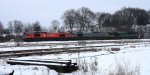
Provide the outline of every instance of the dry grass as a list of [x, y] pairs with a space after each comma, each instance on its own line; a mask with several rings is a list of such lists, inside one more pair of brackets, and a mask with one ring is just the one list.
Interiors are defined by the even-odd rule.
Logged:
[[128, 63], [130, 62], [125, 62], [123, 59], [123, 63], [118, 63], [117, 61], [116, 67], [114, 71], [111, 71], [107, 74], [110, 75], [140, 75], [140, 65], [134, 66], [136, 67], [130, 67], [132, 66]]

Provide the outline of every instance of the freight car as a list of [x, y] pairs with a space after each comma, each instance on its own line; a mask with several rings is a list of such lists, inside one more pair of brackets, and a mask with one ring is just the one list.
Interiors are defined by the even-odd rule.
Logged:
[[72, 33], [72, 35], [73, 35], [71, 39], [80, 40], [101, 40], [114, 39], [138, 39], [139, 38], [139, 34], [135, 32], [92, 32], [94, 33], [86, 32], [75, 32], [77, 33]]
[[104, 32], [92, 32], [94, 33], [86, 32], [73, 32], [72, 34], [72, 38], [70, 39], [75, 40], [92, 40], [105, 39], [109, 37], [109, 34]]
[[108, 33], [104, 32], [90, 32], [92, 33], [88, 32], [74, 32], [70, 33], [66, 32], [57, 32], [51, 33], [53, 32], [49, 33], [51, 32], [26, 32], [28, 33], [24, 33], [24, 37], [23, 38], [24, 41], [43, 41], [52, 40], [56, 41], [58, 40], [62, 41], [66, 40], [64, 41], [69, 40], [100, 40], [115, 39], [137, 39], [139, 38], [139, 34], [135, 32], [106, 32]]

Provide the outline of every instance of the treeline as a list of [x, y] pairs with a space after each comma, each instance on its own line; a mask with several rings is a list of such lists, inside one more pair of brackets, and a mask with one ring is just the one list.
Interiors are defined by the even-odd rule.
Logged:
[[24, 33], [23, 32], [43, 31], [50, 32], [60, 32], [67, 31], [71, 32], [75, 31], [86, 32], [88, 31], [93, 32], [101, 32], [118, 31], [134, 31], [133, 27], [132, 27], [133, 25], [142, 26], [146, 25], [150, 23], [150, 10], [146, 10], [138, 8], [133, 8], [129, 7], [127, 8], [125, 7], [119, 10], [112, 14], [111, 13], [101, 12], [94, 12], [88, 8], [86, 7], [81, 7], [81, 8], [74, 10], [76, 9], [71, 9], [67, 10], [62, 14], [61, 18], [63, 22], [63, 24], [60, 24], [60, 21], [56, 20], [51, 21], [51, 23], [49, 27], [48, 26], [44, 27], [45, 26], [41, 25], [39, 21], [37, 21], [33, 23], [23, 23], [23, 22], [18, 20], [10, 21], [8, 23], [8, 28], [4, 28], [2, 22], [0, 22], [0, 36], [2, 36], [4, 34], [16, 35], [20, 35]]
[[74, 27], [75, 28], [79, 31], [86, 31], [90, 29], [91, 29], [92, 32], [95, 29], [97, 29], [97, 31], [101, 31], [104, 27], [111, 27], [116, 29], [114, 30], [121, 31], [132, 31], [132, 25], [144, 25], [149, 24], [150, 18], [150, 11], [147, 11], [143, 9], [137, 8], [122, 8], [122, 9], [117, 11], [113, 14], [102, 12], [96, 12], [96, 13], [92, 11], [88, 8], [84, 7], [81, 8], [76, 10], [75, 9], [71, 9], [66, 11], [65, 12], [63, 15], [63, 19], [64, 25], [68, 28], [69, 28], [70, 31], [74, 31]]

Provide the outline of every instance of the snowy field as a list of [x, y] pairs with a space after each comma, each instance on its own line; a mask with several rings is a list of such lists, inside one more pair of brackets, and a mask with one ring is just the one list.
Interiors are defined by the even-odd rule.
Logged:
[[[65, 52], [60, 54], [52, 54], [40, 56], [33, 56], [19, 57], [14, 59], [29, 60], [29, 59], [48, 60], [53, 59], [70, 60], [70, 59], [74, 62], [76, 62], [80, 69], [71, 73], [59, 73], [44, 66], [40, 66], [32, 65], [28, 66], [18, 65], [10, 65], [5, 62], [10, 58], [6, 58], [0, 59], [0, 75], [4, 75], [4, 73], [8, 73], [14, 70], [14, 75], [110, 75], [110, 73], [116, 73], [117, 66], [120, 65], [124, 66], [126, 71], [130, 70], [137, 75], [140, 73], [142, 75], [149, 75], [150, 73], [150, 67], [148, 63], [150, 62], [150, 40], [107, 40], [103, 40], [98, 43], [92, 44], [87, 44], [83, 46], [89, 46], [94, 45], [98, 46], [109, 45], [117, 45], [115, 46], [111, 46], [98, 48], [98, 51], [94, 52], [87, 52], [69, 53]], [[30, 49], [41, 49], [54, 48], [71, 47], [75, 47], [75, 46], [79, 47], [84, 45], [76, 45], [76, 42], [78, 42], [78, 41], [74, 41], [75, 44], [73, 45], [62, 45], [56, 46], [58, 45], [46, 46], [36, 46], [32, 48], [33, 47], [14, 47], [4, 48], [0, 48], [0, 52], [1, 51], [20, 50], [23, 49], [23, 50]], [[56, 42], [52, 41], [54, 42], [38, 42], [39, 44], [52, 43], [62, 43], [61, 41], [59, 42], [58, 41]], [[15, 45], [15, 43], [1, 43], [0, 45]], [[22, 43], [25, 44], [38, 44], [35, 42], [31, 42], [29, 43]], [[119, 49], [119, 51], [112, 51], [112, 49]], [[98, 42], [94, 40], [92, 41], [86, 41], [89, 42]], [[66, 42], [64, 41], [63, 43], [68, 43], [73, 41]], [[122, 43], [125, 41], [130, 41], [128, 42]], [[115, 41], [121, 41], [116, 43]]]

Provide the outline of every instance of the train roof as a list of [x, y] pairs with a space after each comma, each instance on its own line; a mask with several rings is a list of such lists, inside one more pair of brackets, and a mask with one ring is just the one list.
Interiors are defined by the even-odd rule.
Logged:
[[30, 33], [70, 33], [68, 32], [24, 32], [25, 34]]

